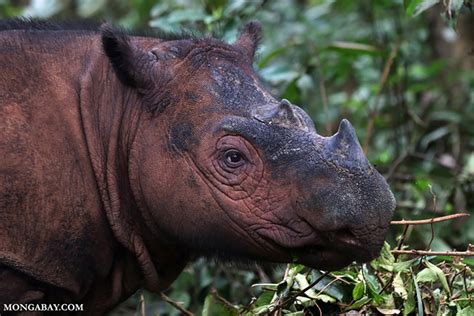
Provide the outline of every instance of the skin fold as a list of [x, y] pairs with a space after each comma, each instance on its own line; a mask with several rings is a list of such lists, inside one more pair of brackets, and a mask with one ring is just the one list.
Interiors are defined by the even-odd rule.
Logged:
[[142, 287], [156, 292], [167, 288], [190, 260], [199, 256], [215, 257], [226, 260], [251, 260], [259, 262], [299, 262], [314, 268], [334, 270], [355, 260], [363, 262], [378, 256], [396, 202], [386, 182], [365, 158], [352, 127], [347, 120], [342, 120], [338, 132], [330, 137], [319, 136], [312, 121], [302, 109], [285, 100], [276, 100], [263, 86], [253, 68], [253, 58], [260, 35], [260, 24], [249, 22], [232, 45], [213, 38], [133, 36], [106, 24], [98, 28], [39, 21], [0, 21], [0, 153], [2, 158], [0, 176], [0, 301], [19, 303], [38, 302], [42, 303], [81, 302], [89, 314], [103, 314]]

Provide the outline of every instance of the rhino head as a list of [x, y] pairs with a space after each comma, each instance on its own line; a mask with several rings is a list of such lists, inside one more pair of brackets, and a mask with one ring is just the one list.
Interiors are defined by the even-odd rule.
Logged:
[[193, 256], [205, 255], [228, 259], [247, 259], [266, 262], [298, 262], [314, 268], [335, 270], [355, 260], [363, 262], [378, 256], [395, 206], [394, 198], [385, 180], [367, 160], [349, 121], [342, 120], [337, 133], [329, 137], [319, 136], [311, 119], [302, 109], [285, 100], [276, 100], [262, 85], [252, 66], [254, 53], [260, 34], [260, 24], [252, 22], [246, 25], [236, 43], [228, 44], [212, 38], [189, 38], [141, 43], [139, 39], [129, 39], [103, 27], [102, 39], [105, 51], [122, 82], [139, 92], [143, 109], [130, 152], [130, 176], [135, 198], [143, 214], [147, 214], [146, 224], [155, 234], [155, 239], [168, 244], [170, 249]]

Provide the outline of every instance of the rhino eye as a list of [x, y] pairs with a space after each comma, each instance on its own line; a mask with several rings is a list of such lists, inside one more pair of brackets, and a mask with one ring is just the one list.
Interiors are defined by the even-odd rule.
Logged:
[[236, 168], [242, 165], [245, 161], [244, 157], [243, 156], [239, 151], [234, 149], [229, 149], [231, 150], [227, 150], [224, 155], [226, 165], [232, 168]]

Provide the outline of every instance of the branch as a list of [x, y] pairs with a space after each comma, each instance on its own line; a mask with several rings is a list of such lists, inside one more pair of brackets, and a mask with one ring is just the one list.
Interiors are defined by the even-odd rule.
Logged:
[[421, 220], [409, 220], [391, 221], [390, 224], [395, 225], [417, 225], [430, 224], [445, 221], [463, 217], [470, 216], [470, 214], [464, 213], [458, 213], [456, 214], [455, 214], [439, 217]]
[[474, 251], [432, 251], [416, 250], [412, 249], [414, 250], [392, 250], [391, 253], [399, 255], [402, 254], [420, 256], [429, 256], [433, 255], [438, 256], [452, 256], [461, 257], [470, 256], [474, 256]]
[[215, 298], [219, 300], [219, 301], [225, 305], [226, 305], [231, 308], [235, 309], [235, 305], [218, 294], [217, 290], [218, 289], [212, 288], [210, 292], [214, 295]]
[[161, 291], [160, 295], [162, 299], [180, 311], [183, 315], [189, 316], [193, 316], [195, 315], [191, 312], [185, 309], [177, 302], [173, 300], [162, 292]]

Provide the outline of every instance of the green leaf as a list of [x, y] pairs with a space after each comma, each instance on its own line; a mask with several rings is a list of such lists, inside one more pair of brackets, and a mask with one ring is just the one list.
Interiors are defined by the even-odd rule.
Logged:
[[393, 266], [393, 271], [396, 272], [404, 272], [408, 271], [410, 267], [416, 264], [419, 260], [418, 258], [414, 258], [407, 261], [403, 261], [395, 263]]
[[292, 277], [299, 273], [306, 268], [304, 265], [300, 264], [290, 264], [290, 269], [288, 273], [289, 277]]
[[249, 315], [259, 315], [266, 314], [275, 307], [274, 306], [273, 304], [269, 304], [267, 305], [260, 306], [256, 308], [251, 310], [251, 314]]
[[438, 277], [436, 273], [432, 270], [428, 268], [425, 268], [417, 274], [416, 279], [417, 282], [436, 282], [438, 279]]
[[407, 300], [408, 294], [407, 289], [405, 288], [403, 280], [401, 276], [401, 273], [400, 272], [395, 275], [392, 285], [393, 284], [394, 289], [395, 293], [399, 295], [403, 300]]
[[409, 315], [415, 310], [416, 304], [415, 297], [416, 295], [413, 282], [407, 282], [406, 290], [407, 290], [408, 295], [406, 300], [403, 305], [403, 315]]
[[414, 12], [416, 8], [423, 0], [409, 0], [405, 1], [404, 5], [406, 9], [406, 12], [408, 16], [413, 16]]
[[285, 280], [278, 284], [278, 285], [276, 293], [276, 296], [281, 299], [288, 297], [292, 284], [288, 284], [286, 280]]
[[474, 315], [474, 306], [467, 306], [466, 308], [460, 309], [458, 307], [458, 310], [456, 316], [470, 316]]
[[406, 9], [406, 13], [410, 16], [416, 16], [435, 5], [440, 1], [438, 0], [412, 0], [414, 1], [410, 1]]
[[435, 273], [438, 279], [441, 283], [446, 292], [450, 295], [451, 295], [451, 293], [446, 277], [441, 269], [435, 265], [428, 261], [425, 261], [425, 263], [429, 269]]
[[376, 270], [380, 271], [382, 269], [386, 271], [392, 272], [393, 270], [393, 265], [395, 261], [395, 257], [391, 254], [390, 249], [391, 249], [390, 245], [386, 242], [385, 242], [383, 247], [382, 248], [380, 256], [376, 259], [371, 262], [371, 266]]
[[372, 300], [372, 299], [366, 296], [363, 297], [355, 302], [351, 305], [346, 308], [346, 310], [360, 309], [363, 306], [371, 302]]
[[375, 275], [369, 271], [366, 264], [363, 264], [363, 270], [362, 268], [364, 278], [367, 282], [368, 291], [370, 295], [369, 296], [378, 304], [382, 303], [383, 301], [383, 297], [377, 293], [380, 293], [381, 289], [380, 283]]
[[474, 259], [466, 258], [464, 258], [463, 261], [464, 263], [473, 267], [474, 267]]
[[365, 291], [365, 286], [364, 282], [360, 281], [362, 282], [357, 283], [353, 290], [352, 294], [353, 298], [353, 300], [357, 301], [358, 300], [364, 295]]
[[422, 192], [428, 191], [430, 186], [430, 182], [428, 179], [421, 177], [417, 177], [415, 182], [414, 184], [416, 188]]
[[410, 271], [413, 278], [413, 283], [414, 283], [417, 301], [418, 316], [423, 316], [423, 304], [421, 296], [421, 294], [415, 275], [414, 277], [414, 273], [411, 267], [410, 266]]
[[[344, 298], [349, 299], [351, 296], [352, 286], [341, 282], [334, 282], [334, 278], [331, 276], [326, 276], [317, 283], [314, 287], [315, 291], [320, 291], [318, 292], [324, 293], [336, 299], [340, 302], [343, 302]], [[321, 276], [321, 273], [315, 270], [313, 270], [311, 274], [311, 280], [313, 281], [317, 279]], [[344, 277], [348, 277], [348, 271], [345, 271]]]
[[[299, 291], [300, 290], [304, 289], [310, 285], [303, 274], [298, 274], [295, 276], [295, 280], [298, 286]], [[317, 297], [316, 296], [316, 292], [313, 290], [315, 289], [310, 288], [305, 292], [306, 296], [313, 298]]]
[[321, 301], [325, 303], [331, 303], [333, 304], [337, 302], [337, 300], [333, 297], [329, 295], [322, 293], [316, 295], [315, 299]]
[[273, 291], [263, 290], [262, 292], [256, 301], [255, 300], [254, 306], [259, 307], [265, 306], [270, 304], [274, 295], [274, 293]]
[[220, 316], [218, 315], [227, 316], [232, 316], [240, 314], [236, 307], [225, 304], [218, 299], [214, 293], [209, 293], [205, 300], [202, 312], [202, 316]]
[[[337, 300], [333, 297], [329, 295], [321, 293], [316, 293], [316, 292], [312, 287], [305, 292], [305, 295], [311, 298], [316, 300], [320, 300], [326, 303], [335, 303]], [[298, 274], [295, 276], [295, 280], [298, 285], [298, 287], [300, 290], [304, 289], [309, 286], [309, 283], [306, 278], [303, 274]]]

